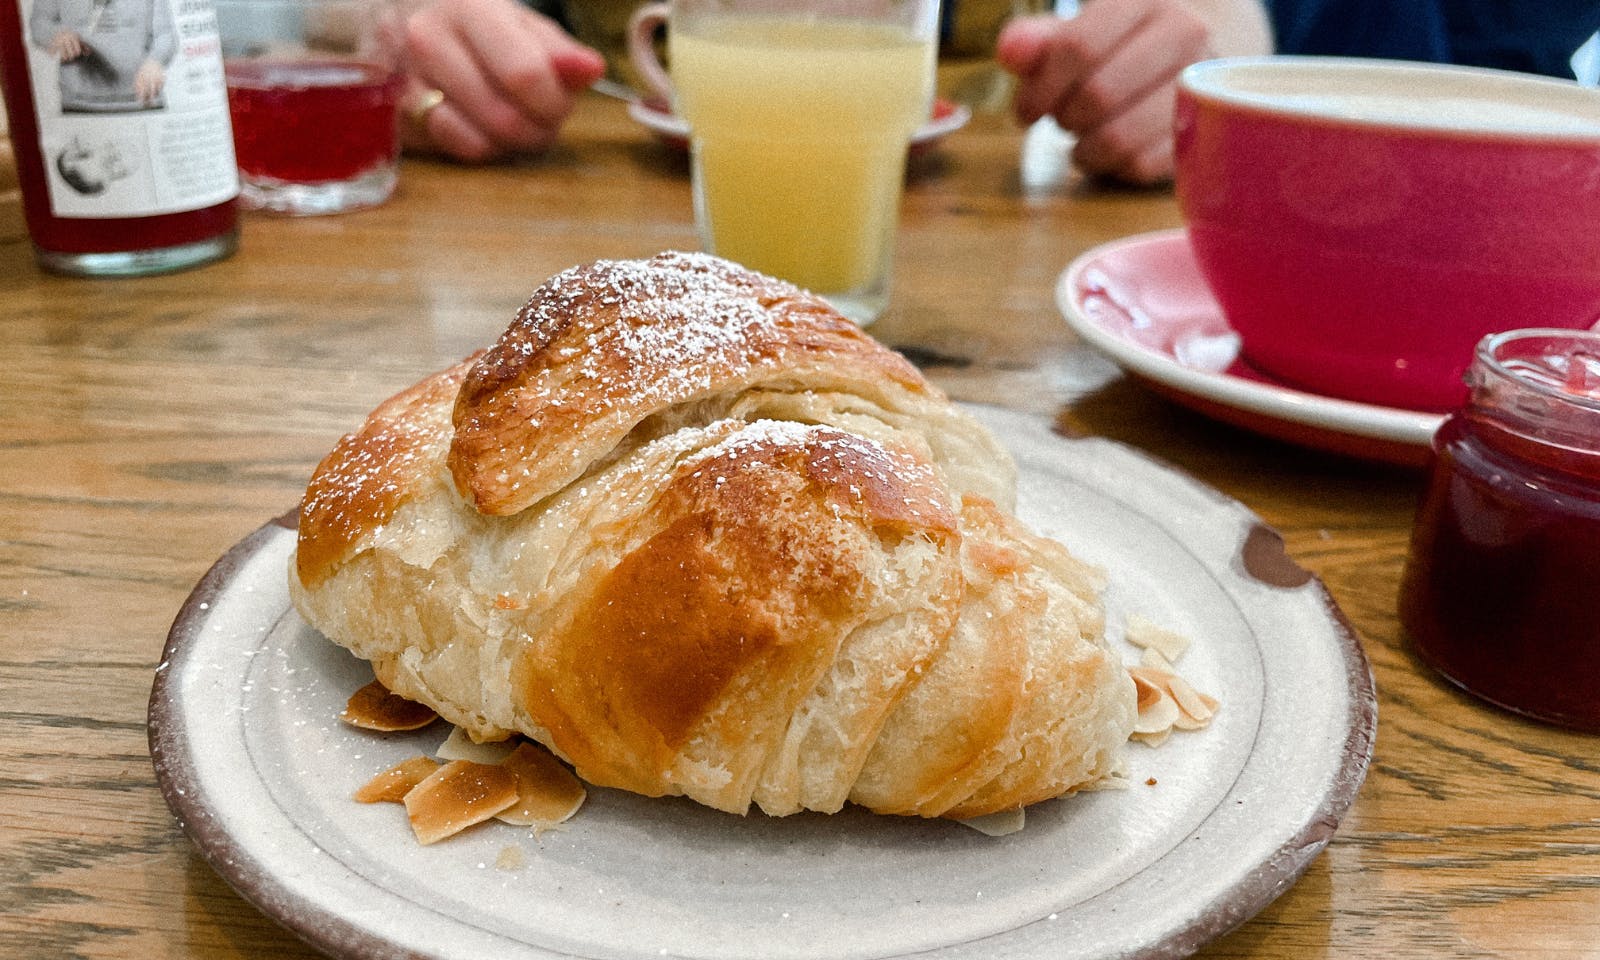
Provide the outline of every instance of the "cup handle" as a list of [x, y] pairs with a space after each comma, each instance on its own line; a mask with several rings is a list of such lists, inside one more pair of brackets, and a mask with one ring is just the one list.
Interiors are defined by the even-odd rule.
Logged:
[[670, 4], [665, 2], [653, 2], [641, 6], [634, 11], [629, 20], [627, 34], [627, 47], [630, 60], [641, 78], [652, 91], [670, 103], [672, 99], [672, 89], [670, 80], [656, 53], [653, 36], [659, 26], [668, 22], [670, 13]]

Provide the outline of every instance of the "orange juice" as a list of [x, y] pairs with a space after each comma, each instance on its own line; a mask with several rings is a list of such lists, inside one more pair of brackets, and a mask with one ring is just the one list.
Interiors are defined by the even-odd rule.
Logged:
[[934, 42], [897, 25], [757, 14], [684, 17], [674, 22], [669, 41], [677, 108], [691, 127], [697, 216], [709, 251], [825, 294], [885, 293], [907, 145], [911, 134], [926, 120], [933, 89]]

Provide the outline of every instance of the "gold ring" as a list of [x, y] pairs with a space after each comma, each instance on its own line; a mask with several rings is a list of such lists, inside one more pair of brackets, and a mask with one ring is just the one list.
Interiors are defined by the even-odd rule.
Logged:
[[428, 116], [435, 109], [445, 102], [446, 98], [444, 92], [436, 88], [430, 88], [422, 93], [406, 110], [407, 119], [413, 126], [420, 130], [425, 128]]

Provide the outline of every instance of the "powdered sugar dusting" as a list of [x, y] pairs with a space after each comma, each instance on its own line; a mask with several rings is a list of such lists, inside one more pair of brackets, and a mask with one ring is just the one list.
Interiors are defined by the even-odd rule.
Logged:
[[761, 448], [782, 447], [804, 447], [813, 442], [825, 449], [830, 448], [837, 449], [843, 436], [837, 431], [818, 426], [790, 421], [780, 421], [764, 419], [750, 422], [737, 432], [700, 452], [691, 463], [718, 458], [742, 459]]
[[[719, 258], [697, 253], [668, 252], [646, 261], [603, 261], [565, 271], [550, 280], [520, 313], [513, 328], [524, 327], [530, 336], [516, 339], [515, 350], [526, 357], [542, 345], [553, 345], [577, 317], [614, 315], [616, 320], [579, 331], [581, 339], [556, 345], [549, 358], [551, 367], [573, 366], [569, 374], [590, 390], [609, 397], [626, 393], [630, 405], [670, 402], [712, 389], [720, 377], [776, 360], [771, 349], [762, 348], [779, 338], [779, 313], [772, 308], [789, 300], [804, 298], [819, 311], [827, 308], [793, 285], [752, 273]], [[530, 382], [529, 397], [548, 396], [548, 386]], [[648, 365], [648, 376], [639, 368]]]
[[[761, 419], [751, 422], [737, 432], [704, 449], [686, 461], [686, 468], [704, 470], [707, 463], [734, 470], [763, 464], [763, 458], [784, 449], [804, 449], [817, 479], [857, 503], [872, 502], [872, 512], [882, 514], [887, 503], [896, 503], [895, 515], [914, 521], [950, 522], [951, 514], [931, 467], [908, 453], [891, 450], [872, 440], [822, 425]], [[716, 476], [717, 483], [725, 482], [726, 476]]]
[[640, 422], [671, 407], [775, 380], [823, 370], [832, 381], [847, 380], [866, 389], [888, 381], [916, 390], [927, 388], [913, 367], [873, 342], [823, 301], [789, 284], [704, 254], [667, 252], [646, 261], [599, 261], [558, 274], [539, 289], [490, 352], [475, 366], [460, 393], [449, 469], [481, 512], [503, 516], [529, 506], [576, 478]]

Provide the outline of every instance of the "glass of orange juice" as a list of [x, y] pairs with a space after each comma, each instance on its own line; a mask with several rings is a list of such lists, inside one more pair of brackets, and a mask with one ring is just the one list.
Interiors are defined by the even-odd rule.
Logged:
[[939, 0], [674, 0], [641, 9], [634, 19], [634, 58], [642, 74], [667, 84], [642, 38], [659, 22], [667, 22], [671, 100], [690, 130], [693, 189], [697, 226], [706, 250], [813, 290], [859, 324], [871, 323], [888, 303], [895, 234], [908, 144], [915, 130], [927, 120], [933, 95]]

